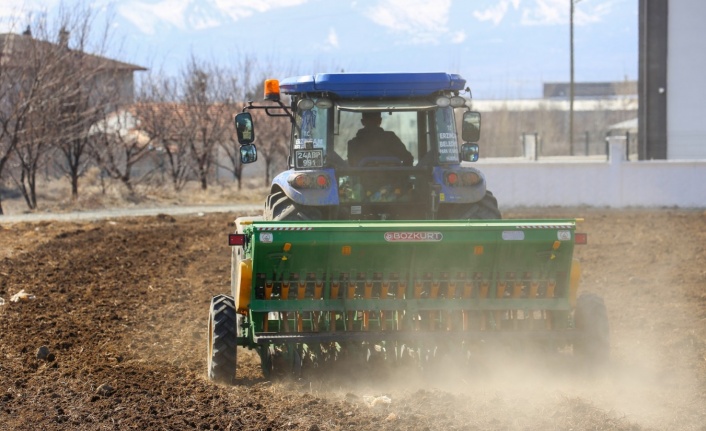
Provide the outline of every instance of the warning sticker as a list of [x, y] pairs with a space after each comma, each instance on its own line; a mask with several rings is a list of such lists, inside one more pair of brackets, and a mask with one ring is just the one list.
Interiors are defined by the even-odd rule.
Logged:
[[260, 242], [265, 243], [272, 243], [273, 241], [273, 234], [268, 232], [263, 232], [265, 233], [260, 233]]
[[503, 231], [502, 234], [502, 239], [508, 241], [520, 240], [524, 240], [525, 236], [524, 231]]
[[384, 235], [385, 240], [389, 242], [435, 242], [442, 241], [444, 235], [440, 232], [386, 232]]
[[561, 230], [557, 232], [558, 240], [563, 241], [567, 241], [571, 240], [571, 235], [570, 231], [565, 230]]

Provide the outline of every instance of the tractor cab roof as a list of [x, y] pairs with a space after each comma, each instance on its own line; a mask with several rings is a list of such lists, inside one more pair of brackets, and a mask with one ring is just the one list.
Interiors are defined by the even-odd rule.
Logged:
[[300, 76], [285, 79], [280, 82], [280, 90], [286, 94], [315, 93], [326, 93], [343, 98], [411, 97], [428, 96], [440, 92], [451, 91], [455, 92], [463, 90], [466, 82], [460, 75], [444, 73], [332, 73]]

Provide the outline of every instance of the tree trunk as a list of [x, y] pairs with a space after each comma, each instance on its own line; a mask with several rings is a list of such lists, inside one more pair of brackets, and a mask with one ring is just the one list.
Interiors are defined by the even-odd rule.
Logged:
[[19, 180], [18, 186], [28, 207], [30, 210], [34, 209], [31, 201], [29, 192], [26, 183], [25, 185], [26, 176], [26, 172], [24, 168], [24, 166], [21, 171], [20, 182]]
[[134, 194], [134, 191], [132, 183], [130, 177], [126, 176], [122, 176], [120, 179], [121, 181], [127, 189], [131, 196], [132, 195]]
[[28, 174], [28, 180], [30, 199], [32, 204], [31, 209], [37, 209], [37, 205], [36, 182], [36, 166], [33, 171]]
[[265, 160], [266, 165], [265, 174], [265, 185], [266, 187], [270, 185], [270, 166], [271, 168], [272, 160], [267, 158]]
[[199, 166], [199, 174], [201, 185], [201, 189], [203, 190], [207, 190], [208, 183], [207, 178], [207, 170], [204, 169], [203, 166]]
[[78, 176], [76, 175], [72, 175], [71, 178], [71, 184], [72, 200], [74, 201], [78, 200]]

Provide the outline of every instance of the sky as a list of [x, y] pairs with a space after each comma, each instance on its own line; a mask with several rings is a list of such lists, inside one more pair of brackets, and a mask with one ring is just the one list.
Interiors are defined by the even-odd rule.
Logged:
[[[568, 82], [570, 75], [569, 9], [571, 0], [119, 0], [0, 0], [0, 29], [8, 32], [7, 21], [20, 22], [28, 13], [54, 15], [61, 5], [70, 7], [78, 3], [92, 7], [100, 22], [109, 21], [114, 43], [108, 53], [112, 57], [170, 74], [177, 74], [192, 55], [235, 68], [246, 57], [255, 58], [275, 78], [323, 72], [439, 72], [459, 73], [466, 79], [475, 99], [540, 98], [543, 82]], [[575, 78], [577, 82], [636, 80], [638, 67], [638, 0], [574, 0]]]

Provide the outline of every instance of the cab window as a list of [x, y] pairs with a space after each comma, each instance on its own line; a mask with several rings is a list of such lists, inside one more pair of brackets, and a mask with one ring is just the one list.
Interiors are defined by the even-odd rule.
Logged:
[[323, 149], [325, 155], [327, 139], [327, 120], [328, 108], [320, 108], [316, 107], [309, 110], [301, 111], [297, 111], [295, 118], [295, 131], [293, 137], [293, 143], [294, 149], [313, 149], [311, 148]]
[[436, 109], [436, 119], [435, 124], [436, 132], [436, 136], [439, 152], [439, 163], [459, 163], [459, 154], [458, 137], [455, 125], [455, 120], [453, 108], [449, 107], [445, 107]]

